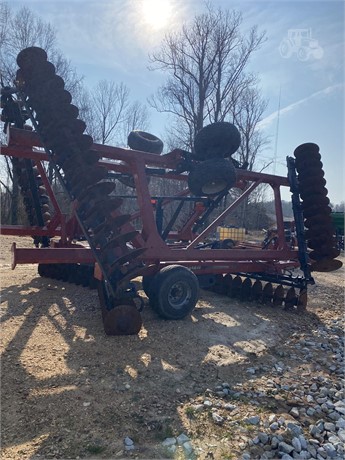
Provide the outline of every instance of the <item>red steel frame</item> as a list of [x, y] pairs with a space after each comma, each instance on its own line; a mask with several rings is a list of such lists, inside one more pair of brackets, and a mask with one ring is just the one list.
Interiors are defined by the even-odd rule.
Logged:
[[[142, 228], [134, 242], [135, 247], [145, 247], [146, 251], [138, 258], [146, 263], [142, 274], [151, 274], [163, 266], [175, 263], [190, 267], [196, 274], [250, 272], [282, 273], [283, 269], [299, 267], [298, 251], [289, 248], [285, 240], [280, 187], [289, 185], [288, 178], [238, 169], [236, 186], [242, 190], [242, 194], [231, 204], [204, 230], [198, 235], [192, 234], [192, 226], [203, 211], [202, 207], [196, 206], [195, 211], [180, 231], [169, 233], [169, 240], [179, 241], [179, 244], [169, 244], [162, 239], [158, 232], [145, 168], [150, 167], [166, 169], [168, 173], [158, 177], [176, 180], [181, 182], [183, 189], [177, 196], [189, 195], [187, 184], [187, 175], [173, 172], [183, 158], [183, 152], [179, 148], [164, 155], [158, 155], [132, 150], [98, 144], [94, 144], [92, 148], [100, 155], [99, 164], [114, 172], [132, 174], [135, 182], [139, 212], [132, 213], [132, 220], [141, 217]], [[8, 135], [8, 145], [2, 147], [1, 154], [16, 157], [32, 159], [38, 167], [54, 209], [53, 218], [45, 228], [1, 225], [1, 233], [5, 235], [21, 236], [25, 235], [59, 237], [59, 241], [48, 248], [17, 248], [14, 242], [12, 249], [13, 258], [12, 269], [18, 264], [33, 263], [95, 263], [95, 258], [91, 249], [72, 242], [79, 226], [74, 216], [68, 219], [61, 211], [44, 170], [43, 161], [49, 161], [49, 155], [43, 150], [38, 136], [35, 132], [10, 128]], [[263, 249], [259, 247], [242, 247], [230, 249], [197, 249], [195, 245], [204, 241], [227, 216], [261, 184], [270, 184], [274, 192], [278, 245], [276, 249]], [[123, 226], [125, 232], [134, 229], [130, 223]], [[78, 203], [73, 203], [74, 210]]]

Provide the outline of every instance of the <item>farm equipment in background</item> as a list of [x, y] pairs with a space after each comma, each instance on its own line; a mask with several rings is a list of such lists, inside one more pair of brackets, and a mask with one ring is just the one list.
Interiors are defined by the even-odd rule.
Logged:
[[[294, 221], [288, 221], [284, 220], [283, 222], [284, 230], [285, 240], [291, 249], [294, 249], [297, 245], [296, 230]], [[276, 248], [279, 241], [277, 229], [276, 227], [266, 230], [266, 235], [264, 240], [262, 244], [262, 248], [266, 248], [271, 247]]]
[[345, 220], [344, 216], [344, 212], [332, 212], [331, 215], [333, 226], [335, 229], [335, 236], [337, 244], [338, 249], [344, 251], [344, 220]]
[[[17, 58], [18, 68], [14, 87], [2, 90], [2, 118], [7, 130], [7, 145], [2, 147], [1, 153], [10, 157], [17, 174], [29, 222], [28, 226], [2, 226], [1, 231], [5, 235], [33, 236], [35, 248], [26, 249], [12, 245], [13, 269], [17, 264], [38, 263], [38, 271], [41, 276], [97, 288], [100, 302], [105, 332], [110, 335], [137, 334], [142, 325], [141, 311], [144, 303], [133, 282], [135, 278], [142, 277], [142, 286], [155, 312], [164, 319], [182, 319], [191, 313], [199, 298], [199, 286], [234, 297], [299, 310], [306, 309], [308, 284], [313, 284], [312, 271], [331, 271], [341, 267], [336, 246], [318, 146], [310, 143], [299, 146], [292, 157], [287, 157], [287, 177], [247, 171], [231, 158], [240, 145], [240, 133], [231, 123], [223, 122], [208, 125], [196, 135], [193, 153], [177, 149], [162, 155], [163, 141], [148, 133], [133, 130], [128, 137], [129, 149], [96, 144], [85, 132], [85, 123], [78, 118], [78, 108], [72, 104], [72, 98], [42, 48], [30, 47], [20, 52]], [[274, 192], [277, 235], [275, 248], [267, 248], [245, 241], [238, 245], [213, 247], [206, 240], [226, 218], [261, 184], [268, 184]], [[296, 230], [297, 247], [292, 247], [286, 240], [280, 192], [281, 187], [290, 187]], [[44, 167], [48, 162], [71, 204], [71, 214], [64, 214], [61, 209]], [[168, 196], [154, 196], [149, 189], [153, 179], [176, 181], [179, 192]], [[217, 216], [213, 216], [233, 186], [242, 193]], [[131, 193], [118, 195], [116, 188], [120, 181]], [[129, 200], [136, 203], [135, 211], [127, 212], [122, 209]], [[164, 211], [170, 205], [175, 207], [170, 219], [164, 218]], [[188, 214], [181, 213], [190, 202], [193, 210]], [[31, 129], [23, 123], [29, 119], [32, 125]], [[301, 270], [297, 276], [293, 269]]]

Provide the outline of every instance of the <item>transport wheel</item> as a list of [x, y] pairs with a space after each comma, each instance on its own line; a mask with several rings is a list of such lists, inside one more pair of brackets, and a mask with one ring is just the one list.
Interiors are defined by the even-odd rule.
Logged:
[[191, 193], [197, 196], [203, 196], [216, 195], [230, 189], [236, 182], [236, 171], [234, 165], [226, 159], [221, 158], [219, 159], [215, 159], [207, 160], [201, 163], [197, 164], [189, 174], [188, 179], [188, 185]]
[[216, 122], [201, 129], [197, 134], [194, 141], [194, 156], [199, 160], [206, 160], [212, 158], [221, 158], [231, 156], [239, 148], [241, 141], [241, 137], [237, 128], [232, 124], [228, 122]]
[[143, 131], [136, 130], [129, 132], [127, 144], [131, 149], [156, 154], [162, 154], [164, 144], [163, 144], [162, 140], [152, 134]]
[[142, 288], [145, 293], [149, 299], [152, 295], [152, 283], [154, 279], [155, 275], [147, 275], [142, 277]]
[[199, 284], [196, 275], [189, 269], [183, 266], [177, 265], [172, 265], [162, 268], [155, 276], [151, 288], [151, 302], [154, 309], [162, 318], [176, 320], [181, 319], [189, 315], [196, 305], [199, 295]]

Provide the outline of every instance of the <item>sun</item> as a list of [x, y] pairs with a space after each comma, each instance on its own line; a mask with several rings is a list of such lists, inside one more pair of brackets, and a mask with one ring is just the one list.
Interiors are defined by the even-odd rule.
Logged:
[[171, 0], [142, 0], [142, 19], [151, 27], [156, 29], [164, 28], [168, 24], [172, 11]]

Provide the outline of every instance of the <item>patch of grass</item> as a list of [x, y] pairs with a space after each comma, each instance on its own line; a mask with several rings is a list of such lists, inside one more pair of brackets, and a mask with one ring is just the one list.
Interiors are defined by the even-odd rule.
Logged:
[[222, 453], [221, 454], [221, 459], [226, 460], [231, 460], [239, 458], [234, 454], [230, 452], [224, 452]]
[[187, 406], [185, 409], [185, 413], [188, 418], [191, 419], [195, 418], [195, 409], [192, 407], [191, 406]]
[[157, 440], [164, 441], [166, 438], [175, 437], [175, 432], [173, 428], [170, 424], [171, 423], [163, 423], [161, 429], [160, 429], [155, 432], [155, 436]]
[[239, 423], [239, 425], [246, 429], [249, 432], [253, 432], [257, 430], [257, 428], [256, 426], [246, 422], [242, 420], [240, 420]]

